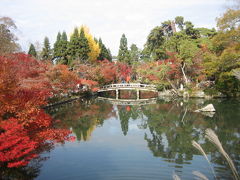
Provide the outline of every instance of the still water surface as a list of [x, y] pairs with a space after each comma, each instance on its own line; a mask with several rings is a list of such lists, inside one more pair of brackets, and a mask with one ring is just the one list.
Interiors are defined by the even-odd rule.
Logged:
[[[190, 100], [186, 102], [179, 100], [172, 101], [158, 100], [147, 105], [114, 105], [107, 101], [102, 101], [95, 99], [85, 101], [81, 100], [52, 109], [49, 113], [56, 119], [62, 120], [59, 124], [60, 127], [69, 128], [73, 131], [73, 135], [77, 138], [75, 142], [67, 142], [62, 145], [57, 145], [48, 152], [40, 156], [48, 158], [40, 162], [37, 180], [99, 180], [152, 179], [160, 179], [165, 180], [172, 179], [173, 174], [177, 174], [183, 180], [194, 179], [193, 171], [198, 171], [202, 173], [209, 179], [215, 179], [209, 165], [202, 155], [191, 145], [191, 141], [194, 140], [201, 144], [210, 159], [216, 174], [219, 179], [232, 179], [231, 172], [227, 164], [214, 146], [204, 138], [204, 131], [208, 128], [212, 128], [217, 134], [225, 149], [234, 161], [239, 173], [240, 170], [240, 102], [236, 100], [204, 100], [200, 99]], [[207, 114], [195, 113], [192, 111], [209, 103], [213, 103], [217, 111], [215, 114]]]

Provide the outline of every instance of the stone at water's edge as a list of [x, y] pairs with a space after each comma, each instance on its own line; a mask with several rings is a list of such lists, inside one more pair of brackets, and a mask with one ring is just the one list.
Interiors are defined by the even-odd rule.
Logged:
[[206, 97], [205, 93], [203, 91], [199, 90], [194, 92], [189, 96], [193, 97], [197, 97], [202, 98]]
[[217, 92], [216, 94], [212, 95], [207, 94], [202, 90], [195, 90], [191, 92], [187, 92], [189, 91], [183, 89], [182, 91], [181, 88], [180, 88], [177, 93], [175, 90], [171, 90], [159, 91], [158, 94], [159, 97], [163, 97], [164, 96], [169, 97], [176, 96], [176, 95], [180, 97], [187, 98], [203, 98], [207, 99], [218, 98], [224, 98], [227, 96], [222, 94], [223, 93]]
[[193, 111], [196, 112], [215, 112], [216, 111], [213, 105], [214, 104], [208, 104], [208, 105], [200, 109]]

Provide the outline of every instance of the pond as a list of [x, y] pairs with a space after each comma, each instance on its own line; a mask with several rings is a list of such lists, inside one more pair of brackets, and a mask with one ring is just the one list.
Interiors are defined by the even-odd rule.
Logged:
[[[28, 179], [48, 180], [52, 179], [61, 180], [95, 180], [156, 179], [173, 179], [174, 174], [178, 175], [181, 179], [187, 180], [194, 179], [194, 172], [198, 171], [205, 175], [208, 179], [215, 179], [210, 167], [203, 155], [196, 149], [192, 145], [192, 140], [197, 141], [202, 147], [210, 160], [218, 179], [232, 179], [232, 173], [227, 163], [215, 146], [205, 139], [205, 131], [208, 127], [214, 130], [226, 151], [233, 160], [239, 174], [240, 171], [240, 101], [235, 100], [217, 99], [213, 100], [193, 99], [186, 101], [181, 99], [175, 100], [164, 100], [158, 99], [144, 105], [130, 105], [95, 99], [88, 100], [80, 100], [59, 106], [48, 111], [54, 118], [61, 121], [57, 126], [71, 129], [77, 141], [72, 142], [66, 142], [50, 148], [48, 152], [41, 154], [42, 159], [37, 162], [32, 162], [28, 167], [33, 171], [34, 177]], [[192, 112], [195, 110], [212, 102], [216, 110], [216, 114], [205, 114]]]

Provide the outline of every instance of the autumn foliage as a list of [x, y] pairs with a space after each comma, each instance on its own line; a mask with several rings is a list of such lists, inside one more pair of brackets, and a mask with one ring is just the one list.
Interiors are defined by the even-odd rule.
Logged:
[[1, 143], [0, 150], [0, 159], [2, 163], [7, 162], [8, 167], [16, 167], [20, 166], [27, 165], [29, 160], [30, 160], [37, 155], [33, 153], [37, 145], [37, 143], [31, 140], [23, 126], [18, 123], [17, 120], [12, 118], [7, 121], [3, 121], [0, 126], [2, 131], [0, 135], [0, 145]]
[[69, 91], [70, 90], [74, 90], [77, 84], [80, 83], [80, 79], [78, 78], [77, 74], [73, 73], [73, 72], [68, 70], [68, 66], [59, 64], [59, 65], [52, 66], [48, 65], [50, 66], [48, 72], [47, 70], [46, 74], [53, 88], [54, 93], [59, 93], [63, 92], [65, 93]]
[[[48, 65], [36, 60], [25, 54], [14, 54], [0, 58], [0, 166], [5, 165], [9, 167], [17, 167], [27, 165], [31, 159], [37, 156], [36, 149], [42, 145], [48, 140], [49, 143], [58, 142], [62, 142], [67, 139], [70, 132], [69, 130], [51, 128], [54, 123], [52, 118], [41, 109], [41, 107], [47, 104], [47, 101], [54, 91], [53, 85], [55, 85], [46, 74], [50, 71]], [[65, 79], [63, 75], [62, 79]], [[63, 67], [63, 72], [65, 72]], [[64, 81], [65, 85], [66, 81]]]
[[81, 79], [91, 80], [94, 85], [99, 88], [100, 87], [104, 85], [114, 83], [118, 83], [122, 81], [120, 80], [124, 80], [126, 81], [128, 77], [130, 77], [132, 72], [132, 68], [128, 65], [124, 63], [120, 62], [117, 63], [111, 62], [105, 59], [106, 60], [100, 61], [99, 61], [95, 64], [80, 64], [76, 66], [75, 65], [75, 70]]

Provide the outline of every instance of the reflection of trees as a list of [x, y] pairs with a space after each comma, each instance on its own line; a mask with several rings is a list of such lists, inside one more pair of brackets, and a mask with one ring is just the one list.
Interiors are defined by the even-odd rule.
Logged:
[[35, 165], [37, 166], [31, 166], [31, 165], [26, 167], [16, 168], [8, 168], [0, 167], [0, 176], [2, 180], [16, 179], [19, 180], [32, 180], [37, 177], [38, 177], [40, 170], [39, 164]]
[[128, 126], [130, 118], [133, 118], [131, 119], [135, 120], [142, 115], [141, 112], [141, 107], [139, 106], [118, 106], [118, 112], [120, 121], [123, 134], [126, 136], [128, 131]]
[[[185, 126], [181, 122], [181, 118], [183, 113], [176, 105], [172, 104], [166, 104], [158, 104], [156, 110], [153, 106], [149, 106], [144, 109], [143, 112], [148, 118], [148, 126], [152, 137], [146, 134], [145, 139], [148, 143], [149, 149], [153, 152], [154, 156], [158, 156], [161, 157], [166, 158], [170, 161], [175, 161], [173, 162], [181, 164], [183, 163], [187, 163], [187, 161], [192, 159], [192, 155], [191, 151], [192, 147], [191, 142], [194, 134], [192, 125], [188, 122]], [[185, 121], [188, 118], [186, 117]]]
[[[189, 163], [195, 154], [200, 154], [192, 146], [191, 142], [193, 139], [201, 144], [205, 151], [211, 155], [211, 161], [219, 165], [223, 166], [219, 173], [218, 176], [223, 176], [220, 172], [224, 172], [226, 174], [222, 169], [229, 170], [228, 166], [215, 147], [207, 141], [204, 141], [204, 133], [205, 129], [210, 128], [214, 129], [220, 140], [223, 146], [232, 158], [239, 169], [240, 161], [239, 162], [240, 154], [240, 146], [239, 148], [240, 140], [240, 127], [235, 118], [240, 116], [240, 107], [236, 105], [233, 108], [232, 105], [228, 103], [217, 103], [214, 101], [216, 105], [217, 113], [213, 118], [206, 117], [200, 114], [191, 112], [187, 112], [183, 123], [182, 118], [186, 109], [186, 104], [184, 108], [176, 104], [162, 102], [155, 106], [144, 106], [143, 111], [144, 115], [147, 116], [147, 124], [151, 134], [145, 134], [145, 140], [147, 141], [149, 149], [151, 150], [154, 156], [165, 158], [167, 161], [182, 164]], [[189, 109], [196, 109], [194, 103], [190, 102], [187, 105]]]
[[[55, 120], [60, 120], [62, 123], [55, 123], [55, 128], [60, 128], [71, 129], [76, 135], [78, 140], [85, 140], [83, 141], [89, 140], [92, 132], [96, 126], [103, 124], [104, 120], [110, 117], [116, 115], [112, 111], [112, 104], [93, 103], [92, 101], [77, 101], [73, 103], [65, 104], [62, 105], [49, 110], [49, 112]], [[47, 159], [39, 157], [39, 158], [32, 160], [28, 166], [19, 168], [12, 168], [0, 167], [0, 179], [7, 180], [11, 179], [24, 180], [31, 180], [36, 178], [40, 174], [41, 161]], [[42, 145], [36, 150], [36, 154], [40, 154], [43, 152], [49, 152], [54, 146], [53, 142], [47, 141], [42, 143]]]
[[71, 130], [76, 134], [78, 141], [82, 140], [87, 141], [90, 137], [96, 126], [102, 125], [105, 119], [114, 115], [112, 112], [112, 106], [111, 104], [96, 102], [93, 100], [80, 100], [72, 103], [66, 104], [60, 107], [58, 107], [58, 111], [52, 112], [51, 114], [53, 115], [54, 119], [58, 119], [62, 121], [60, 125], [69, 128], [73, 129]]
[[[211, 161], [216, 164], [223, 166], [215, 169], [218, 170], [218, 176], [224, 176], [219, 172], [223, 172], [222, 168], [228, 170], [228, 166], [220, 155], [215, 147], [207, 141], [204, 141], [204, 131], [208, 128], [214, 129], [225, 149], [233, 159], [235, 164], [239, 169], [240, 161], [240, 147], [237, 145], [240, 144], [240, 128], [238, 123], [236, 117], [240, 117], [240, 109], [239, 104], [231, 105], [235, 102], [224, 101], [220, 103], [215, 100], [205, 102], [204, 104], [213, 103], [217, 110], [217, 113], [211, 118], [197, 113], [193, 113], [192, 110], [198, 109], [195, 101], [190, 101], [180, 106], [180, 102], [170, 102], [158, 101], [159, 104], [143, 106], [117, 106], [117, 111], [113, 111], [112, 105], [107, 103], [90, 101], [76, 102], [72, 105], [70, 104], [66, 105], [59, 109], [59, 111], [53, 114], [54, 118], [62, 121], [61, 126], [72, 128], [73, 132], [77, 135], [78, 140], [88, 140], [95, 127], [103, 124], [105, 119], [114, 116], [118, 113], [122, 130], [124, 135], [127, 135], [129, 122], [130, 120], [141, 119], [142, 123], [141, 128], [149, 129], [144, 138], [148, 144], [149, 149], [151, 150], [154, 156], [163, 158], [167, 161], [179, 164], [188, 164], [193, 159], [193, 155], [200, 154], [192, 145], [190, 141], [194, 140], [200, 143], [204, 149], [211, 157]], [[183, 117], [186, 111], [186, 114], [184, 118]], [[204, 106], [202, 103], [200, 107]]]
[[129, 112], [127, 112], [125, 108], [123, 107], [125, 106], [122, 106], [120, 107], [118, 113], [119, 111], [119, 115], [122, 131], [125, 136], [126, 136], [128, 131], [128, 126], [130, 117], [131, 117]]
[[[5, 166], [0, 166], [0, 179], [3, 180], [32, 180], [38, 177], [40, 173], [40, 170], [42, 166], [42, 162], [48, 159], [48, 157], [43, 157], [39, 156], [39, 157], [32, 159], [28, 165], [17, 168], [8, 168]], [[40, 154], [44, 152], [49, 152], [54, 148], [54, 144], [51, 142], [44, 142], [36, 151], [37, 154]]]

